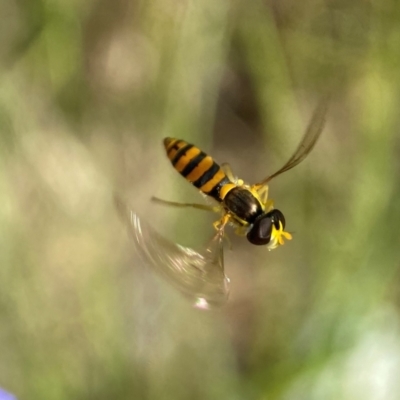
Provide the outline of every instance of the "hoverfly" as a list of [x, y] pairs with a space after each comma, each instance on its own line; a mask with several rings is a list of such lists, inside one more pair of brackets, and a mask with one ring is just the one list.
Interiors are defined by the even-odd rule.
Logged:
[[285, 230], [286, 223], [283, 213], [274, 207], [273, 201], [268, 198], [268, 184], [272, 179], [294, 167], [304, 160], [314, 147], [323, 130], [329, 101], [325, 100], [318, 105], [313, 114], [303, 137], [294, 153], [281, 168], [258, 183], [250, 185], [234, 177], [228, 164], [217, 164], [212, 158], [197, 147], [182, 140], [171, 138], [164, 138], [164, 145], [167, 155], [173, 166], [181, 175], [204, 194], [217, 202], [216, 206], [188, 203], [177, 203], [153, 197], [152, 200], [167, 205], [178, 207], [190, 207], [203, 210], [220, 212], [222, 217], [213, 223], [217, 233], [206, 248], [198, 251], [174, 243], [165, 238], [138, 217], [136, 213], [127, 209], [130, 227], [132, 231], [137, 252], [148, 265], [175, 286], [181, 293], [194, 299], [195, 307], [208, 308], [221, 305], [227, 300], [229, 291], [229, 279], [224, 275], [223, 252], [223, 242], [226, 224], [236, 226], [236, 233], [246, 237], [249, 242], [255, 245], [265, 245], [270, 250], [284, 244], [284, 239], [292, 240], [291, 234]]
[[284, 239], [292, 240], [291, 234], [285, 231], [285, 218], [282, 212], [274, 207], [274, 202], [268, 198], [268, 182], [279, 175], [293, 168], [306, 158], [315, 145], [323, 129], [328, 103], [324, 101], [316, 108], [306, 131], [297, 149], [287, 162], [277, 171], [256, 184], [248, 185], [242, 180], [234, 177], [229, 164], [225, 163], [220, 166], [208, 155], [195, 146], [184, 141], [168, 137], [164, 139], [164, 145], [167, 155], [173, 166], [183, 177], [207, 196], [217, 201], [218, 205], [214, 207], [200, 204], [172, 202], [153, 197], [154, 201], [168, 205], [180, 207], [190, 207], [222, 213], [222, 217], [214, 223], [214, 228], [221, 233], [227, 224], [236, 225], [236, 234], [247, 237], [248, 241], [255, 245], [266, 245], [269, 250], [274, 249], [280, 245], [284, 244]]

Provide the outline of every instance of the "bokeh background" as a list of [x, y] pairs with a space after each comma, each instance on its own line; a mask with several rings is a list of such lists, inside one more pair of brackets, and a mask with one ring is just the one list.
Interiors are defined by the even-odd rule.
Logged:
[[[394, 0], [280, 0], [83, 1], [5, 0], [0, 3], [0, 384], [21, 399], [46, 400], [80, 399], [217, 400], [313, 400], [330, 399], [395, 400], [400, 398], [400, 294], [399, 289], [400, 157], [400, 4]], [[211, 236], [214, 216], [195, 210], [175, 210], [150, 203], [152, 194], [174, 201], [202, 202], [201, 196], [173, 170], [163, 152], [162, 137], [180, 137], [201, 147], [221, 162], [229, 162], [237, 175], [249, 182], [257, 182], [280, 167], [296, 147], [315, 106], [326, 91], [333, 93], [326, 129], [313, 152], [302, 165], [271, 182], [270, 195], [284, 214], [295, 239], [272, 253], [231, 235], [234, 250], [225, 252], [225, 268], [231, 280], [231, 299], [225, 308], [208, 312], [197, 310], [138, 260], [125, 225], [114, 208], [114, 193], [123, 196], [142, 217], [170, 239], [189, 246], [202, 246]]]

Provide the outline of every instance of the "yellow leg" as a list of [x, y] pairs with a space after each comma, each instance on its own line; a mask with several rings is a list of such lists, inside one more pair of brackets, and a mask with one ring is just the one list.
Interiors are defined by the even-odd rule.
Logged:
[[264, 204], [265, 212], [268, 212], [274, 209], [274, 204], [273, 200], [269, 199], [271, 200], [266, 201]]
[[240, 226], [236, 228], [235, 233], [236, 234], [239, 236], [246, 236], [247, 234], [248, 227], [244, 226]]
[[257, 192], [259, 194], [260, 198], [264, 205], [267, 202], [269, 189], [268, 185], [262, 185], [261, 187], [257, 187], [255, 184], [252, 188], [254, 188]]
[[220, 231], [224, 230], [225, 226], [229, 221], [231, 217], [230, 214], [226, 214], [219, 220], [214, 222], [213, 225], [216, 230]]
[[257, 192], [263, 205], [266, 212], [268, 212], [274, 208], [274, 204], [273, 200], [268, 200], [268, 193], [269, 189], [268, 185], [264, 184], [265, 185], [253, 185], [251, 188]]
[[156, 197], [152, 197], [151, 200], [158, 203], [169, 206], [185, 208], [183, 207], [189, 207], [207, 211], [218, 212], [221, 210], [218, 206], [216, 207], [193, 203], [181, 203], [163, 200]]
[[222, 231], [223, 237], [223, 238], [227, 240], [229, 247], [232, 251], [232, 245], [230, 240], [224, 229], [226, 225], [229, 221], [231, 217], [230, 214], [226, 214], [219, 220], [214, 222], [213, 224], [214, 228], [218, 231], [217, 235], [221, 233]]

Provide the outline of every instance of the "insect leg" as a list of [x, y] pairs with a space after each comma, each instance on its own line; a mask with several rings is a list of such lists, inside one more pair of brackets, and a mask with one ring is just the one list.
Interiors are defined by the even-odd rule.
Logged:
[[235, 231], [235, 234], [239, 236], [246, 236], [248, 229], [248, 227], [246, 226], [238, 226]]
[[274, 209], [274, 201], [270, 199], [271, 200], [267, 200], [264, 204], [265, 211], [268, 212]]
[[264, 185], [260, 186], [256, 185], [254, 185], [253, 184], [252, 189], [255, 189], [260, 197], [261, 200], [264, 205], [267, 201], [268, 197], [268, 193], [269, 189], [268, 185]]
[[158, 203], [169, 206], [177, 207], [181, 207], [181, 208], [185, 207], [189, 207], [203, 210], [207, 211], [218, 212], [220, 211], [219, 207], [214, 207], [200, 204], [192, 203], [181, 203], [164, 200], [156, 197], [152, 197], [151, 200]]
[[213, 224], [214, 228], [218, 231], [220, 231], [224, 230], [225, 225], [228, 223], [231, 217], [230, 214], [225, 214], [221, 219], [214, 222]]
[[268, 200], [268, 194], [269, 188], [267, 184], [261, 185], [256, 185], [258, 184], [251, 186], [251, 189], [256, 191], [259, 196], [261, 201], [264, 206], [265, 211], [268, 212], [272, 209], [273, 209], [273, 205], [274, 203], [272, 199]]

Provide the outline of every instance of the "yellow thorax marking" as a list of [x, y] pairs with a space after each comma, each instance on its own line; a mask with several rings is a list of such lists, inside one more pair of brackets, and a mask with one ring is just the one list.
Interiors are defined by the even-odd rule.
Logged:
[[233, 183], [230, 183], [223, 185], [221, 189], [220, 190], [220, 195], [219, 195], [221, 200], [224, 200], [225, 197], [228, 193], [230, 191], [237, 186], [237, 185]]

